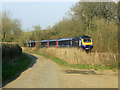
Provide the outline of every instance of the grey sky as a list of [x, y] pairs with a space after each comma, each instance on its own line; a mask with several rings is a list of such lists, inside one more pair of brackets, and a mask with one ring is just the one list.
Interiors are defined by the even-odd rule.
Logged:
[[16, 18], [20, 20], [22, 24], [22, 28], [25, 29], [29, 29], [31, 30], [33, 25], [40, 25], [42, 28], [43, 29], [47, 28], [48, 25], [52, 26], [61, 20], [62, 20], [62, 19], [65, 15], [65, 14], [69, 9], [70, 11], [70, 6], [71, 8], [74, 3], [75, 5], [75, 2], [6, 2], [2, 3], [2, 11], [5, 11], [6, 10], [11, 12], [12, 16], [12, 18]]

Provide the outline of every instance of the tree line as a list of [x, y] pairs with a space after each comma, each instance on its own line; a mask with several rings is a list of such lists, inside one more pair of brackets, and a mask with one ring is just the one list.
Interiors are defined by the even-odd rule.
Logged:
[[[66, 38], [75, 37], [79, 37], [82, 35], [86, 34], [92, 37], [93, 38], [94, 48], [95, 51], [104, 52], [111, 52], [116, 53], [118, 50], [118, 26], [119, 22], [118, 15], [118, 3], [112, 2], [78, 2], [72, 7], [70, 9], [67, 13], [67, 17], [63, 17], [63, 19], [52, 27], [47, 28], [46, 30], [42, 30], [40, 26], [40, 25], [33, 26], [34, 31], [29, 32], [25, 32], [22, 30], [21, 29], [21, 25], [19, 21], [20, 20], [11, 20], [4, 12], [4, 15], [2, 19], [3, 26], [2, 29], [2, 40], [5, 41], [12, 41], [19, 42], [22, 46], [23, 42], [26, 42], [32, 40], [40, 40], [51, 39]], [[22, 37], [21, 35], [22, 33]]]

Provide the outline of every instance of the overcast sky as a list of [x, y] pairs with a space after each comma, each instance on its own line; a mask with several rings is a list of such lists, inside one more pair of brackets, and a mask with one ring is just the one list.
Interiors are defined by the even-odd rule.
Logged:
[[61, 20], [62, 20], [63, 17], [67, 15], [65, 14], [69, 9], [70, 11], [70, 6], [71, 8], [74, 3], [75, 5], [75, 2], [3, 2], [2, 5], [2, 11], [5, 11], [6, 10], [11, 12], [11, 16], [12, 18], [16, 18], [20, 20], [22, 25], [23, 30], [24, 29], [28, 29], [32, 30], [32, 26], [35, 25], [40, 25], [42, 29], [48, 28], [47, 27], [48, 25], [52, 26]]

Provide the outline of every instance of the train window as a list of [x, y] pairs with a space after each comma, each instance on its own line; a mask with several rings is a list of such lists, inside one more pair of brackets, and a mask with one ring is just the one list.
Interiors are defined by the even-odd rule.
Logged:
[[91, 42], [91, 40], [89, 39], [84, 39], [84, 42]]
[[49, 42], [49, 45], [56, 45], [56, 41], [51, 41], [53, 42]]
[[59, 45], [69, 45], [69, 41], [59, 41]]
[[41, 42], [41, 45], [47, 45], [47, 42]]

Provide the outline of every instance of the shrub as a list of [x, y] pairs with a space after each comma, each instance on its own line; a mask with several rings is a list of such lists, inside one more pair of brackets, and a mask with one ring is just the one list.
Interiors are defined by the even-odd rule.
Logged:
[[19, 45], [15, 44], [8, 44], [2, 43], [2, 59], [5, 60], [6, 58], [6, 61], [9, 57], [10, 59], [20, 55], [21, 53], [22, 55], [22, 49]]

